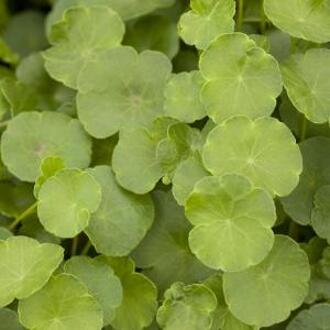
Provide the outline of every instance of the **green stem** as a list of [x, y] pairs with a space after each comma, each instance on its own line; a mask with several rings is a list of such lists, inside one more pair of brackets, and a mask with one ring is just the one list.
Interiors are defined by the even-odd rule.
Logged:
[[238, 8], [237, 13], [238, 11], [237, 18], [237, 30], [240, 31], [242, 30], [243, 21], [244, 17], [244, 0], [238, 0]]
[[302, 123], [301, 122], [300, 138], [299, 142], [300, 142], [304, 141], [306, 137], [307, 125], [307, 120], [305, 116], [303, 116]]
[[73, 256], [77, 254], [77, 250], [78, 246], [79, 237], [78, 235], [76, 236], [72, 239], [71, 252], [71, 256]]
[[299, 225], [292, 221], [291, 220], [289, 227], [289, 236], [293, 238], [294, 240], [298, 241], [299, 239]]
[[266, 30], [267, 20], [266, 21], [266, 16], [264, 12], [264, 7], [263, 5], [264, 1], [262, 1], [260, 11], [260, 30], [261, 34], [265, 34]]
[[33, 204], [28, 208], [24, 211], [18, 216], [15, 219], [9, 226], [8, 228], [11, 230], [14, 230], [19, 223], [26, 218], [32, 214], [35, 213], [37, 206], [37, 202], [36, 202]]
[[88, 253], [89, 251], [92, 246], [91, 242], [89, 240], [84, 247], [81, 253], [83, 255], [89, 254]]

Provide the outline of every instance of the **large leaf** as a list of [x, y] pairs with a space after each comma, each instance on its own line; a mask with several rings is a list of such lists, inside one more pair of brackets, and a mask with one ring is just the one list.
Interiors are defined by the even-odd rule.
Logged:
[[57, 245], [46, 243], [41, 244], [35, 240], [24, 236], [16, 236], [0, 242], [0, 306], [5, 306], [12, 302], [15, 298], [22, 299], [28, 297], [43, 287], [63, 259], [63, 248]]

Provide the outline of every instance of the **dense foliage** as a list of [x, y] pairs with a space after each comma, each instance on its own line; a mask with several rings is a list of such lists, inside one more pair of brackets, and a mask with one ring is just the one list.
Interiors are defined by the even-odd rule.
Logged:
[[330, 322], [330, 0], [121, 0], [0, 0], [0, 329], [67, 330], [139, 330], [143, 329], [190, 330], [327, 330]]

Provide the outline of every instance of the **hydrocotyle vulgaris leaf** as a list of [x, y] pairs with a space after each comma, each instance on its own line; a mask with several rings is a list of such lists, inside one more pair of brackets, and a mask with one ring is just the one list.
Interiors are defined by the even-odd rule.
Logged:
[[277, 96], [282, 92], [282, 79], [279, 66], [275, 59], [261, 48], [256, 46], [255, 42], [246, 35], [241, 33], [232, 33], [221, 36], [212, 43], [200, 57], [200, 70], [206, 82], [203, 86], [201, 93], [202, 102], [205, 104], [207, 113], [216, 123], [220, 123], [231, 116], [244, 115], [253, 119], [271, 114], [275, 108]]
[[266, 327], [285, 320], [290, 315], [291, 311], [299, 307], [303, 302], [308, 292], [309, 281], [310, 277], [310, 269], [307, 255], [291, 238], [277, 234], [273, 248], [267, 257], [259, 264], [237, 273], [225, 273], [223, 278], [225, 299], [231, 311], [235, 317], [247, 324], [262, 327]]
[[6, 330], [24, 330], [23, 326], [19, 323], [18, 317], [16, 312], [14, 310], [7, 308], [1, 308], [0, 311], [0, 317], [1, 327]]
[[47, 282], [51, 275], [60, 264], [63, 259], [63, 248], [58, 245], [46, 243], [41, 244], [34, 239], [23, 236], [14, 236], [0, 242], [0, 306], [5, 306], [11, 303], [15, 298], [19, 299], [23, 299], [28, 297], [43, 287]]
[[68, 330], [73, 329], [96, 330], [101, 330], [103, 325], [103, 317], [102, 308], [93, 296], [89, 294], [88, 289], [84, 284], [75, 277], [69, 274], [62, 273], [51, 278], [45, 287], [28, 298], [23, 300], [19, 301], [18, 310], [20, 322], [28, 329], [43, 330], [59, 329]]
[[226, 272], [237, 272], [260, 263], [265, 258], [272, 248], [274, 241], [274, 235], [271, 229], [275, 222], [276, 218], [275, 206], [271, 196], [266, 191], [254, 187], [248, 179], [240, 175], [233, 174], [220, 177], [206, 177], [197, 182], [187, 200], [185, 206], [185, 212], [188, 219], [194, 226], [189, 235], [189, 245], [192, 251], [204, 264], [213, 269], [220, 269]]
[[91, 154], [91, 142], [78, 120], [57, 112], [24, 112], [13, 118], [9, 123], [1, 138], [1, 156], [4, 163], [12, 174], [24, 181], [34, 182], [39, 175], [41, 160], [49, 156], [57, 156], [62, 158], [67, 167], [85, 168], [89, 165]]
[[94, 60], [98, 52], [118, 46], [119, 46], [124, 36], [125, 28], [124, 24], [118, 14], [110, 8], [103, 6], [82, 6], [70, 8], [65, 11], [61, 21], [52, 27], [50, 38], [53, 46], [44, 52], [43, 56], [45, 60], [45, 67], [51, 77], [72, 88], [77, 88], [77, 82], [81, 73], [88, 64], [90, 62]]
[[100, 185], [102, 190], [102, 198], [100, 206], [96, 212], [92, 214], [89, 224], [85, 231], [96, 250], [100, 253], [110, 256], [124, 256], [129, 254], [141, 241], [152, 224], [154, 217], [154, 205], [149, 195], [136, 195], [121, 188], [116, 181], [112, 169], [108, 166], [99, 166], [88, 170], [88, 173], [94, 177]]
[[220, 176], [226, 173], [234, 172], [248, 177], [255, 186], [263, 188], [273, 195], [284, 196], [288, 195], [297, 185], [299, 180], [299, 176], [302, 171], [302, 159], [299, 148], [291, 131], [282, 123], [276, 119], [263, 117], [256, 120], [252, 120], [246, 117], [233, 117], [214, 128], [209, 134], [203, 149], [203, 161], [206, 168], [214, 175]]
[[84, 171], [76, 169], [63, 169], [46, 181], [40, 189], [38, 197], [38, 214], [40, 221], [47, 231], [59, 237], [68, 238], [76, 236], [88, 226], [92, 213], [96, 212], [101, 202], [102, 195], [100, 183], [91, 175]]

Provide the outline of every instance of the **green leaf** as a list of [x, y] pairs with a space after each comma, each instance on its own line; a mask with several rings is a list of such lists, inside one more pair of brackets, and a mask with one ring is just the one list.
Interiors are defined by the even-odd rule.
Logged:
[[211, 175], [205, 168], [201, 160], [199, 153], [195, 153], [185, 160], [180, 163], [176, 169], [175, 173], [172, 180], [172, 191], [174, 196], [176, 200], [179, 205], [184, 205], [187, 200], [189, 195], [193, 189], [195, 183], [204, 177]]
[[327, 246], [323, 251], [321, 260], [320, 261], [320, 267], [321, 271], [325, 276], [326, 277], [330, 280], [330, 246]]
[[59, 157], [50, 156], [45, 158], [41, 161], [40, 170], [40, 174], [35, 183], [34, 188], [34, 194], [37, 198], [40, 190], [42, 186], [47, 180], [48, 179], [53, 176], [60, 170], [66, 167], [65, 166], [63, 159]]
[[286, 236], [278, 235], [276, 237], [274, 247], [268, 256], [259, 264], [241, 272], [224, 274], [224, 292], [226, 301], [232, 314], [246, 324], [255, 325], [260, 327], [265, 326], [269, 326], [284, 320], [289, 316], [291, 311], [299, 307], [302, 303], [308, 291], [308, 283], [310, 276], [310, 270], [307, 256], [292, 239]]
[[0, 241], [0, 306], [5, 306], [11, 303], [15, 298], [20, 299], [27, 298], [40, 289], [46, 284], [51, 275], [59, 265], [63, 258], [63, 248], [57, 245], [47, 243], [41, 244], [35, 240], [24, 236], [11, 237], [4, 241]]
[[88, 226], [92, 213], [96, 212], [101, 202], [102, 194], [100, 184], [89, 173], [76, 169], [63, 169], [47, 180], [40, 189], [38, 197], [38, 214], [40, 221], [47, 231], [59, 237], [67, 238], [74, 237]]
[[151, 198], [147, 195], [140, 196], [124, 190], [117, 183], [111, 168], [108, 166], [98, 166], [87, 171], [96, 179], [102, 188], [102, 198], [101, 203], [97, 211], [92, 215], [88, 226], [85, 231], [97, 252], [111, 256], [124, 256], [129, 254], [141, 241], [151, 226], [154, 218], [154, 207]]
[[282, 71], [284, 80], [284, 84], [289, 97], [296, 109], [305, 115], [307, 119], [315, 123], [330, 123], [330, 99], [328, 91], [330, 87], [330, 84], [328, 79], [330, 72], [330, 50], [326, 49], [310, 49], [304, 54], [296, 54], [290, 57], [282, 66]]
[[275, 205], [270, 195], [261, 189], [253, 187], [249, 180], [242, 176], [233, 174], [220, 177], [206, 177], [197, 182], [187, 200], [185, 206], [185, 214], [194, 227], [189, 235], [189, 245], [193, 253], [207, 266], [214, 269], [220, 269], [226, 272], [234, 272], [241, 271], [249, 267], [260, 263], [266, 256], [272, 248], [274, 241], [274, 235], [271, 229], [275, 222], [276, 218]]
[[142, 18], [129, 24], [125, 35], [124, 44], [132, 46], [139, 52], [149, 49], [159, 51], [164, 53], [171, 59], [179, 52], [179, 39], [175, 22], [174, 22], [165, 16], [153, 15], [142, 17]]
[[207, 169], [214, 175], [220, 176], [228, 172], [235, 172], [243, 175], [247, 177], [257, 186], [269, 191], [272, 195], [285, 196], [289, 194], [296, 186], [299, 180], [299, 176], [302, 170], [302, 158], [294, 137], [290, 131], [285, 125], [274, 118], [260, 118], [254, 121], [245, 117], [233, 117], [219, 125], [210, 132], [203, 150], [203, 161]]
[[293, 0], [289, 1], [281, 0], [265, 0], [264, 5], [265, 13], [271, 22], [277, 27], [295, 37], [300, 38], [318, 43], [322, 43], [330, 41], [330, 2], [327, 0]]
[[111, 49], [100, 54], [94, 61], [87, 64], [79, 76], [78, 87], [79, 92], [77, 97], [78, 115], [80, 120], [89, 134], [97, 138], [106, 138], [125, 128], [150, 125], [155, 118], [162, 116], [164, 99], [163, 94], [164, 88], [171, 71], [171, 64], [168, 58], [162, 53], [147, 50], [139, 54], [131, 47], [126, 46]]
[[318, 189], [324, 185], [330, 185], [330, 178], [328, 171], [330, 164], [330, 139], [323, 137], [314, 137], [300, 143], [300, 148], [303, 158], [303, 171], [300, 177], [298, 186], [294, 189], [290, 195], [281, 199], [285, 212], [296, 222], [303, 225], [311, 224], [311, 218], [314, 196]]
[[173, 75], [166, 85], [164, 93], [165, 97], [164, 110], [165, 114], [182, 122], [191, 123], [206, 116], [206, 110], [200, 99], [200, 91], [204, 81], [199, 71], [193, 71], [189, 72], [185, 72]]
[[53, 46], [43, 53], [45, 61], [45, 66], [49, 74], [55, 79], [67, 86], [76, 89], [78, 80], [88, 63], [92, 62], [99, 52], [118, 46], [122, 41], [125, 29], [124, 25], [118, 14], [111, 9], [104, 6], [96, 6], [88, 7], [84, 6], [71, 8], [64, 12], [62, 20], [52, 27], [50, 38]]
[[233, 17], [235, 13], [235, 2], [232, 0], [191, 0], [190, 2], [191, 10], [182, 15], [179, 22], [179, 33], [182, 39], [189, 45], [194, 45], [199, 49], [206, 49], [214, 39], [225, 33], [229, 33], [234, 31], [234, 21]]
[[310, 309], [301, 311], [290, 323], [287, 328], [287, 330], [325, 330], [329, 329], [330, 319], [330, 304], [326, 303], [318, 304], [311, 307]]
[[5, 240], [10, 237], [13, 236], [12, 232], [6, 228], [4, 227], [0, 227], [0, 240]]
[[91, 147], [91, 142], [89, 138], [83, 130], [78, 120], [70, 118], [69, 116], [60, 113], [50, 112], [27, 112], [20, 114], [10, 121], [6, 129], [1, 138], [1, 154], [4, 164], [8, 167], [9, 171], [22, 180], [32, 182], [38, 179], [41, 160], [49, 156], [57, 156], [63, 159], [67, 167], [72, 167], [83, 168], [87, 167], [90, 161]]
[[311, 224], [318, 236], [325, 239], [330, 243], [330, 208], [329, 204], [330, 200], [330, 185], [326, 185], [319, 188], [316, 192], [314, 196], [314, 206], [312, 210], [311, 217]]
[[180, 282], [176, 282], [165, 292], [162, 306], [158, 309], [157, 316], [157, 321], [163, 330], [177, 330], [175, 329], [190, 330], [211, 329], [212, 323], [212, 312], [216, 309], [217, 303], [216, 296], [207, 286], [200, 284], [185, 285]]
[[150, 325], [155, 315], [157, 307], [157, 290], [154, 284], [145, 276], [134, 271], [135, 266], [133, 260], [128, 258], [114, 258], [102, 256], [97, 258], [109, 264], [113, 268], [116, 275], [120, 278], [123, 289], [123, 300], [121, 305], [116, 310], [116, 318], [111, 322], [112, 328], [120, 330], [140, 330]]
[[282, 92], [282, 80], [279, 67], [275, 59], [261, 48], [256, 46], [255, 42], [246, 35], [241, 33], [224, 34], [213, 42], [207, 50], [200, 56], [200, 70], [206, 82], [203, 87], [201, 94], [202, 101], [206, 106], [207, 113], [216, 123], [220, 123], [224, 120], [234, 115], [245, 115], [253, 119], [264, 116], [270, 115], [274, 110], [276, 103], [276, 97]]
[[1, 309], [0, 310], [0, 320], [1, 328], [5, 330], [23, 330], [24, 328], [20, 325], [17, 314], [16, 312], [8, 308], [3, 308]]
[[101, 307], [98, 303], [88, 292], [87, 287], [83, 284], [74, 276], [67, 274], [61, 274], [52, 277], [45, 287], [28, 298], [20, 301], [18, 307], [19, 317], [22, 324], [29, 329], [42, 330], [60, 329], [67, 330], [75, 329], [94, 330], [101, 330], [103, 323], [103, 315]]
[[64, 265], [65, 272], [76, 276], [87, 287], [89, 292], [98, 302], [101, 306], [103, 311], [103, 318], [104, 326], [108, 324], [115, 318], [115, 309], [121, 305], [123, 293], [120, 280], [114, 273], [110, 266], [98, 260], [83, 256], [75, 257], [68, 260]]
[[0, 37], [0, 60], [8, 64], [12, 64], [13, 65], [17, 64], [18, 60], [19, 60], [19, 56], [10, 49], [4, 40]]
[[164, 292], [173, 282], [180, 281], [188, 284], [205, 279], [212, 271], [201, 264], [191, 252], [188, 245], [188, 234], [191, 227], [184, 215], [183, 209], [176, 204], [169, 191], [165, 192], [156, 190], [153, 194], [156, 208], [155, 220], [151, 229], [136, 250], [134, 250], [132, 256], [136, 262], [138, 267], [143, 269], [143, 273], [156, 283], [159, 291]]

